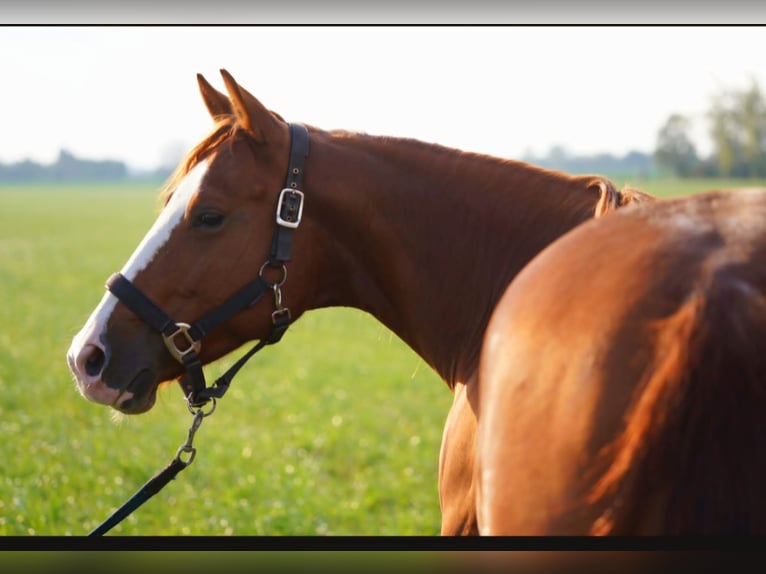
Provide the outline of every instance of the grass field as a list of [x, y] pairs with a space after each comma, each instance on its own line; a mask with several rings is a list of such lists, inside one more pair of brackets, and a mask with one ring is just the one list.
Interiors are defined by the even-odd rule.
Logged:
[[[404, 343], [369, 316], [346, 308], [308, 312], [287, 334], [281, 343], [256, 356], [239, 375], [214, 415], [205, 420], [196, 438], [197, 460], [173, 482], [112, 532], [126, 535], [437, 535], [440, 521], [437, 488], [437, 462], [443, 423], [452, 398], [444, 383]], [[114, 421], [111, 410], [80, 398], [64, 360], [69, 343], [104, 293], [103, 281], [123, 264], [156, 216], [155, 188], [132, 186], [78, 186], [66, 187], [0, 187], [0, 462], [0, 535], [83, 535], [97, 525], [171, 458], [184, 440], [191, 419], [177, 387], [166, 388], [149, 414]], [[761, 185], [765, 182], [615, 182], [628, 183], [660, 195], [679, 195], [712, 188]], [[238, 352], [207, 368], [210, 381], [238, 356]]]

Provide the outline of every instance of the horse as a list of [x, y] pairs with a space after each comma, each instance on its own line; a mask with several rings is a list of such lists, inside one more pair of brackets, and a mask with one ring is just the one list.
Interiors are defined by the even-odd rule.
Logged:
[[480, 360], [478, 423], [475, 460], [477, 512], [481, 535], [689, 535], [766, 534], [766, 448], [766, 354], [762, 348], [766, 335], [766, 189], [712, 190], [698, 195], [642, 204], [581, 225], [544, 249], [514, 279], [498, 303], [486, 331]]
[[[455, 398], [446, 419], [439, 457], [439, 495], [443, 535], [477, 534], [473, 488], [473, 457], [477, 372], [483, 333], [495, 305], [509, 282], [536, 253], [573, 227], [626, 205], [652, 199], [651, 195], [629, 188], [617, 191], [611, 182], [598, 176], [574, 176], [510, 160], [455, 149], [411, 139], [380, 136], [288, 123], [242, 87], [226, 70], [220, 70], [227, 93], [219, 92], [201, 75], [197, 76], [200, 93], [213, 122], [212, 131], [188, 152], [159, 195], [163, 207], [158, 218], [118, 275], [109, 278], [108, 290], [70, 345], [66, 358], [82, 396], [130, 415], [152, 408], [159, 384], [178, 380], [186, 396], [215, 398], [200, 369], [252, 339], [270, 345], [307, 310], [336, 306], [352, 307], [370, 314], [397, 335], [440, 375]], [[193, 325], [173, 318], [198, 319]]]

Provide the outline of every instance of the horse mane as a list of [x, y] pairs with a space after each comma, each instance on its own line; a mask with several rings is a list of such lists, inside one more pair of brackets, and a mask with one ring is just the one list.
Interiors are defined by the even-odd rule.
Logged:
[[[594, 190], [599, 195], [594, 208], [588, 199], [583, 216], [598, 218], [627, 205], [654, 201], [656, 196], [629, 185], [617, 190], [612, 182], [604, 177], [593, 175], [575, 175], [514, 159], [504, 158], [477, 152], [455, 148], [436, 143], [401, 137], [372, 135], [362, 132], [356, 132], [338, 129], [331, 132], [332, 137], [339, 139], [353, 138], [358, 142], [377, 148], [382, 145], [388, 147], [392, 144], [408, 144], [397, 153], [400, 161], [411, 161], [413, 151], [421, 151], [431, 154], [432, 162], [445, 161], [450, 162], [448, 168], [442, 165], [434, 170], [446, 173], [453, 173], [467, 162], [478, 160], [489, 162], [495, 166], [513, 168], [520, 174], [519, 187], [526, 187], [534, 178], [553, 188], [560, 187], [563, 181], [582, 183], [589, 190]], [[583, 207], [583, 195], [562, 196], [562, 201], [574, 209]], [[497, 175], [485, 170], [488, 182]], [[481, 187], [482, 183], [476, 179], [476, 186]]]
[[182, 158], [175, 169], [166, 181], [159, 192], [158, 201], [162, 206], [166, 204], [181, 181], [199, 162], [219, 148], [226, 142], [232, 142], [237, 133], [244, 129], [238, 122], [234, 115], [221, 115], [216, 117], [216, 121], [210, 132]]

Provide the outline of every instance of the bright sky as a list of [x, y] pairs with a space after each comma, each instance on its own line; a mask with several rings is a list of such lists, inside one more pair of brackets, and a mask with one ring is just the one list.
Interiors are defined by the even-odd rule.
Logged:
[[197, 71], [223, 91], [219, 68], [227, 68], [246, 89], [289, 121], [300, 121], [326, 129], [341, 128], [374, 134], [404, 136], [504, 157], [519, 158], [528, 151], [544, 155], [552, 145], [561, 145], [573, 153], [653, 151], [658, 130], [672, 112], [682, 113], [699, 120], [698, 144], [705, 150], [707, 139], [703, 117], [713, 95], [723, 88], [744, 89], [754, 77], [766, 92], [766, 30], [756, 27], [332, 27], [8, 27], [0, 28], [0, 163], [28, 158], [45, 163], [53, 161], [62, 147], [81, 157], [120, 159], [135, 167], [154, 168], [180, 148], [189, 148], [209, 130], [211, 121], [197, 91]]

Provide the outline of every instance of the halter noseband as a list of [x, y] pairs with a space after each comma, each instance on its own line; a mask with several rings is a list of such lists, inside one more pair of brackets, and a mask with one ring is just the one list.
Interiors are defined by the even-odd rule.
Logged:
[[[106, 283], [106, 288], [143, 321], [161, 334], [170, 354], [184, 366], [186, 373], [179, 381], [190, 408], [204, 406], [209, 400], [222, 397], [239, 369], [257, 352], [265, 346], [279, 341], [289, 326], [290, 320], [290, 310], [282, 305], [280, 289], [287, 277], [286, 262], [291, 259], [293, 233], [301, 221], [304, 196], [301, 187], [305, 159], [309, 152], [309, 135], [306, 128], [299, 124], [289, 124], [290, 138], [290, 156], [285, 186], [280, 193], [276, 211], [276, 225], [271, 244], [269, 258], [261, 267], [256, 278], [244, 286], [223, 303], [192, 324], [175, 321], [160, 308], [129, 280], [120, 273], [113, 274]], [[272, 325], [270, 333], [242, 357], [209, 387], [206, 384], [199, 355], [202, 337], [244, 309], [253, 306], [269, 290], [273, 291], [275, 298], [275, 310], [272, 314]], [[282, 276], [278, 282], [270, 283], [262, 275], [267, 266], [282, 269]]]

